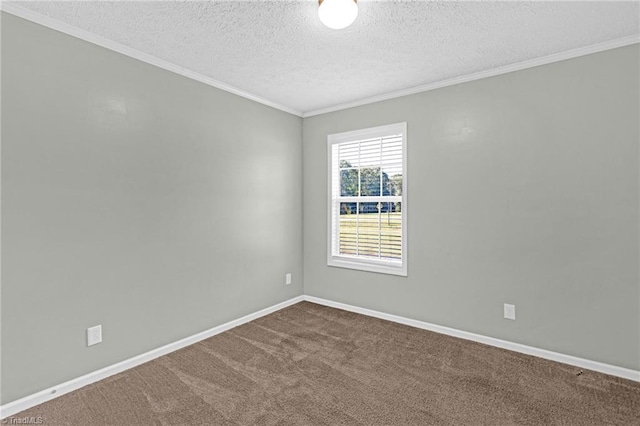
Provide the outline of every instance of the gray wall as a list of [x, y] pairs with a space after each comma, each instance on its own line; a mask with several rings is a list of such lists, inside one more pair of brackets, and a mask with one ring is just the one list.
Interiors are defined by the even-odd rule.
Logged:
[[[437, 90], [305, 119], [303, 127], [304, 223], [304, 286], [307, 294], [629, 368], [640, 369], [640, 335], [638, 170], [639, 118], [639, 49], [636, 45]], [[326, 134], [403, 121], [408, 121], [408, 278], [334, 268], [326, 266], [327, 204]], [[516, 304], [517, 321], [502, 319], [504, 302]]]
[[[2, 18], [2, 404], [302, 294], [302, 234], [301, 119], [3, 13]], [[86, 348], [86, 327], [103, 324], [103, 344]], [[293, 273], [293, 285], [284, 286], [286, 272]]]

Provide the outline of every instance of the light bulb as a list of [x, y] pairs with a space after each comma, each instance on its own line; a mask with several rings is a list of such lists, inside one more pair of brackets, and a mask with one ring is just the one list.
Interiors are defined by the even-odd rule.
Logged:
[[347, 27], [354, 22], [358, 14], [358, 9], [356, 0], [319, 0], [320, 6], [319, 4], [318, 14], [321, 22], [328, 27], [334, 29], [342, 29]]

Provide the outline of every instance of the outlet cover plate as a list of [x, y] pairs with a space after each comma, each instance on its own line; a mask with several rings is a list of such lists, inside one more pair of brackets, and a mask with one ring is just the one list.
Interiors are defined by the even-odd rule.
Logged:
[[101, 325], [96, 325], [98, 326], [91, 327], [87, 329], [87, 346], [91, 346], [102, 342], [102, 332]]
[[292, 275], [291, 273], [287, 273], [286, 276], [285, 283], [286, 285], [290, 285], [292, 282]]
[[506, 319], [515, 320], [516, 316], [515, 305], [505, 303], [504, 306], [504, 318]]

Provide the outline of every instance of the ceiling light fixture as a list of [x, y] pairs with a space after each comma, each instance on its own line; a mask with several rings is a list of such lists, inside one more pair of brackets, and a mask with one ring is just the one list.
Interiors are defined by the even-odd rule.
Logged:
[[319, 0], [319, 5], [318, 14], [321, 22], [328, 27], [332, 29], [342, 29], [347, 27], [354, 22], [358, 14], [357, 0]]

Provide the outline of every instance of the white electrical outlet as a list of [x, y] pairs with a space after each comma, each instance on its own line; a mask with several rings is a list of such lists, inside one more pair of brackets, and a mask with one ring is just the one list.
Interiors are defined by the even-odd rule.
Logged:
[[505, 303], [504, 306], [504, 317], [505, 319], [516, 320], [516, 316], [515, 305]]
[[285, 283], [286, 285], [290, 285], [292, 282], [292, 275], [291, 273], [287, 273], [286, 276]]
[[101, 325], [96, 325], [98, 326], [91, 327], [87, 329], [87, 346], [91, 346], [102, 342], [102, 330]]

